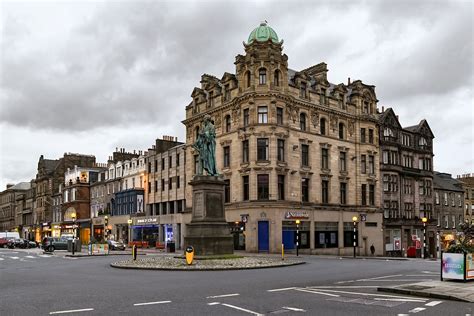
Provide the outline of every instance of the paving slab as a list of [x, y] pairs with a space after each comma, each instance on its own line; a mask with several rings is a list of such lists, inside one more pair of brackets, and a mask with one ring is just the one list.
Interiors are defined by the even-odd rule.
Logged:
[[388, 287], [382, 286], [377, 288], [378, 291], [412, 295], [417, 296], [436, 298], [441, 299], [461, 301], [474, 303], [474, 281], [465, 281], [446, 280], [444, 281], [430, 281], [407, 284]]

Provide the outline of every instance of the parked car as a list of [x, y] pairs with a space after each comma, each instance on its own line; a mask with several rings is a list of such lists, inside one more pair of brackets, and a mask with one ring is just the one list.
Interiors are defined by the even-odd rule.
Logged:
[[42, 248], [47, 251], [62, 250], [67, 250], [67, 246], [68, 240], [67, 238], [47, 237], [43, 239]]
[[1, 237], [0, 240], [0, 247], [5, 248], [9, 247], [8, 246], [9, 241], [16, 238], [12, 237]]
[[10, 239], [8, 243], [7, 244], [8, 248], [12, 248], [10, 249], [17, 248], [27, 248], [28, 246], [28, 241], [24, 239], [20, 238], [13, 238], [15, 239]]
[[114, 240], [108, 240], [108, 243], [110, 250], [125, 250], [126, 246], [122, 243]]

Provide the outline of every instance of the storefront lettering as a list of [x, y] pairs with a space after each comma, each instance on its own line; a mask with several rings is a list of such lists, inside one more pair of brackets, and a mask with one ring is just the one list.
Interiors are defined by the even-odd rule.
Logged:
[[155, 223], [159, 220], [156, 218], [146, 218], [144, 219], [137, 219], [137, 224], [148, 223]]
[[289, 211], [285, 213], [285, 219], [308, 219], [309, 217], [309, 216], [308, 212], [304, 211]]

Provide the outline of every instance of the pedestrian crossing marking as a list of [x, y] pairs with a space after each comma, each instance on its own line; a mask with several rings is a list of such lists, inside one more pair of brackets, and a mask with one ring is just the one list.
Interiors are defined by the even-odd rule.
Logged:
[[19, 259], [19, 257], [10, 257], [10, 258], [15, 260]]

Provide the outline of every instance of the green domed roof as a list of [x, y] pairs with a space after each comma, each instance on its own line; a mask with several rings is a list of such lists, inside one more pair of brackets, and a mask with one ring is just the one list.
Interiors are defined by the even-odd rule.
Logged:
[[254, 41], [261, 42], [265, 42], [269, 40], [270, 39], [275, 43], [279, 43], [278, 35], [276, 33], [272, 28], [267, 25], [266, 21], [264, 22], [263, 22], [256, 28], [250, 33], [248, 40], [248, 44], [250, 44]]

